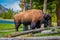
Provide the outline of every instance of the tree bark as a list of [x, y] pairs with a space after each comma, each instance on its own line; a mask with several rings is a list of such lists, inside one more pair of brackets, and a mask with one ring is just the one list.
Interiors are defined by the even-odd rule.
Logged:
[[26, 11], [26, 0], [24, 0], [24, 11]]
[[22, 0], [22, 11], [25, 11], [26, 9], [26, 0]]
[[57, 22], [57, 26], [60, 26], [60, 0], [55, 0], [57, 1], [56, 6], [56, 10]]
[[30, 0], [30, 9], [32, 9], [32, 0]]
[[46, 6], [47, 0], [44, 0], [43, 12], [46, 13]]

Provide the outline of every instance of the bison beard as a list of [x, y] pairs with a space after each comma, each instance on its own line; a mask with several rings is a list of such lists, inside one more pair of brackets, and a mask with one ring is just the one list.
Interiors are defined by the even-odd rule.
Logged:
[[41, 24], [43, 20], [44, 14], [41, 10], [33, 9], [32, 10], [24, 11], [26, 12], [21, 12], [15, 15], [14, 17], [15, 27], [15, 28], [17, 32], [20, 24], [24, 24], [24, 29], [25, 31], [28, 30], [28, 27], [27, 27], [29, 24], [31, 29], [35, 29], [35, 27], [38, 28], [40, 28]]

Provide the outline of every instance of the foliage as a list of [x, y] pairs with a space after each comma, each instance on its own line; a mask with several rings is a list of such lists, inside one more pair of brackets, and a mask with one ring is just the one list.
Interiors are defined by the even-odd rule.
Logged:
[[7, 17], [7, 12], [3, 12], [2, 14], [2, 18], [6, 19]]
[[[32, 8], [35, 9], [42, 9], [43, 11], [43, 6], [44, 0], [32, 0]], [[54, 0], [47, 0], [47, 5], [50, 5], [52, 3], [53, 3]], [[26, 0], [26, 2], [28, 5], [30, 1], [28, 0]], [[49, 6], [49, 7], [50, 7], [51, 6]]]
[[0, 17], [4, 18], [5, 19], [12, 19], [13, 17], [13, 10], [10, 9], [6, 12], [4, 12], [0, 14], [1, 16]]
[[[43, 9], [43, 5], [41, 4], [43, 4], [43, 0], [32, 0], [32, 9]], [[26, 0], [26, 3], [29, 4], [30, 1], [28, 0]], [[28, 6], [29, 6], [30, 5], [28, 5]], [[29, 7], [28, 8], [29, 10]]]
[[[55, 22], [57, 21], [56, 14], [56, 1], [54, 0], [47, 0], [47, 9], [46, 13], [51, 13], [52, 17], [52, 21]], [[39, 9], [43, 10], [43, 6], [44, 0], [32, 0], [32, 9]], [[26, 0], [26, 4], [29, 4], [31, 2], [28, 0]], [[27, 7], [29, 10], [29, 5]]]
[[0, 13], [0, 17], [2, 17], [2, 13]]
[[8, 16], [7, 14], [9, 20], [10, 19], [11, 19], [13, 15], [13, 12], [10, 8], [8, 11]]

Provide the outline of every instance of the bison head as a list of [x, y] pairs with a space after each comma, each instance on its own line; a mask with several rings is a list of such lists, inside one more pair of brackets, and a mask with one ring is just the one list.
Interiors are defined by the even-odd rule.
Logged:
[[45, 27], [50, 26], [51, 20], [51, 15], [49, 14], [45, 14], [44, 17], [44, 22], [43, 20], [44, 26]]

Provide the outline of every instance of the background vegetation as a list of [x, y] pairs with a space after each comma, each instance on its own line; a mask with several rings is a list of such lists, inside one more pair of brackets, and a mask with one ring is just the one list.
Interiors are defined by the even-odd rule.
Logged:
[[[47, 6], [47, 10], [46, 11], [47, 15], [49, 12], [52, 16], [52, 22], [56, 22], [57, 21], [56, 12], [56, 1], [54, 0], [47, 0], [47, 4], [46, 2]], [[39, 9], [43, 10], [43, 8], [44, 0], [32, 0], [32, 9]], [[26, 2], [26, 4], [29, 4], [30, 1], [28, 0]], [[29, 10], [29, 5], [27, 6], [28, 8]]]
[[6, 11], [0, 14], [0, 17], [4, 19], [13, 19], [13, 16], [18, 12], [14, 12], [13, 9], [8, 9], [8, 11]]
[[[57, 21], [56, 12], [56, 1], [54, 0], [47, 0], [47, 9], [46, 13], [50, 13], [52, 16], [52, 22], [56, 22]], [[14, 12], [13, 9], [10, 9], [6, 12], [4, 12], [0, 14], [0, 18], [1, 17], [4, 19], [13, 19], [14, 14], [18, 13], [16, 12]], [[42, 0], [32, 0], [32, 9], [39, 9], [43, 10], [43, 5], [44, 1]], [[26, 0], [26, 4], [30, 4], [29, 3], [29, 0]], [[27, 5], [27, 7], [25, 8], [29, 9], [29, 5]], [[21, 6], [23, 5], [19, 4], [21, 8], [23, 7]]]

